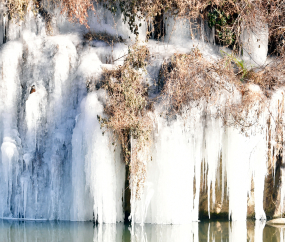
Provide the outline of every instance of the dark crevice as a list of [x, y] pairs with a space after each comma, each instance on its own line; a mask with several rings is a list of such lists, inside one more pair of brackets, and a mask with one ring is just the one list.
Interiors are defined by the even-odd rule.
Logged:
[[[131, 213], [131, 203], [130, 205], [131, 197], [131, 192], [129, 179], [130, 177], [130, 171], [129, 167], [131, 160], [131, 156], [127, 154], [126, 155], [124, 151], [123, 153], [123, 159], [126, 165], [125, 166], [125, 179], [124, 198], [123, 204], [124, 214], [124, 223], [128, 223], [130, 222], [129, 217]], [[127, 147], [128, 151], [131, 151], [131, 136], [129, 132], [126, 132], [125, 134], [127, 141]]]
[[150, 24], [148, 28], [149, 33], [148, 38], [157, 40], [161, 40], [165, 35], [164, 17], [164, 13], [162, 10], [162, 12], [157, 14], [154, 19], [152, 23], [152, 27]]
[[44, 7], [42, 3], [42, 0], [37, 0], [37, 5], [36, 5], [40, 15], [42, 16], [45, 22], [46, 26], [46, 30], [47, 34], [52, 34], [52, 30], [51, 26], [52, 18], [50, 14]]
[[124, 166], [126, 167], [125, 185], [124, 194], [124, 205], [123, 203], [124, 211], [124, 223], [129, 223], [129, 217], [131, 213], [131, 206], [130, 202], [131, 196], [131, 191], [129, 187], [130, 183], [129, 185], [129, 167], [128, 165]]

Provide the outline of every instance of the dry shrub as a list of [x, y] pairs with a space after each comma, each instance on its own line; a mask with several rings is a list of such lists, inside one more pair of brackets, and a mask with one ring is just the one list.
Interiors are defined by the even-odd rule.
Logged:
[[166, 63], [162, 66], [161, 73], [161, 77], [165, 83], [162, 92], [164, 103], [168, 106], [169, 112], [178, 113], [182, 110], [183, 106], [187, 105], [192, 102], [203, 99], [208, 101], [215, 96], [214, 94], [222, 89], [228, 91], [226, 84], [235, 81], [235, 75], [232, 68], [228, 67], [224, 59], [215, 63], [206, 60], [202, 55], [198, 49], [194, 49], [188, 54], [175, 54], [172, 58], [170, 63]]
[[24, 18], [29, 6], [32, 7], [35, 1], [25, 0], [10, 0], [4, 1], [6, 0], [0, 0], [0, 3], [5, 4], [3, 5], [7, 8], [9, 17], [10, 19], [14, 19], [17, 21], [21, 20]]
[[7, 7], [9, 18], [17, 21], [22, 20], [28, 10], [33, 10], [39, 6], [41, 2], [45, 2], [47, 4], [60, 6], [63, 14], [67, 14], [70, 21], [77, 21], [81, 24], [84, 24], [88, 28], [87, 20], [88, 14], [88, 10], [95, 11], [94, 4], [97, 1], [91, 0], [0, 0], [0, 3], [2, 3]]
[[272, 64], [256, 72], [254, 69], [249, 71], [246, 77], [247, 82], [256, 84], [256, 85], [260, 86], [261, 89], [267, 97], [271, 96], [272, 91], [277, 90], [275, 89], [279, 87], [284, 83], [285, 73], [285, 64], [283, 60], [282, 59], [280, 60], [276, 60], [276, 62], [274, 62], [274, 65]]
[[[224, 120], [224, 125], [233, 126], [237, 126], [246, 132], [246, 129], [257, 124], [261, 113], [268, 107], [268, 101], [271, 95], [272, 91], [282, 84], [282, 80], [285, 76], [284, 70], [285, 64], [281, 57], [274, 65], [269, 65], [260, 70], [253, 70], [247, 71], [241, 82], [241, 71], [232, 60], [232, 57], [227, 56], [216, 62], [210, 62], [204, 58], [198, 49], [194, 49], [188, 54], [175, 54], [170, 61], [166, 61], [163, 65], [160, 73], [162, 81], [164, 84], [162, 91], [162, 99], [167, 111], [166, 115], [180, 115], [185, 107], [191, 108], [191, 104], [199, 103], [205, 101], [215, 105], [218, 111], [217, 115]], [[220, 94], [225, 94], [230, 100], [233, 93], [233, 89], [241, 93], [241, 98], [240, 102], [234, 102], [228, 101], [222, 104], [218, 100]]]
[[92, 0], [55, 0], [61, 5], [62, 9], [62, 13], [66, 13], [70, 21], [76, 22], [77, 20], [80, 24], [84, 24], [87, 27], [89, 27], [87, 23], [88, 14], [88, 10], [91, 10], [95, 12], [94, 3], [96, 1]]
[[151, 139], [152, 122], [147, 112], [148, 102], [148, 88], [144, 83], [144, 73], [146, 64], [146, 60], [148, 57], [148, 49], [144, 46], [134, 45], [130, 51], [128, 56], [125, 61], [124, 65], [120, 66], [113, 70], [104, 69], [102, 84], [102, 88], [106, 89], [108, 96], [108, 100], [104, 108], [104, 110], [108, 118], [98, 117], [102, 127], [112, 131], [118, 139], [122, 147], [124, 160], [126, 164], [130, 166], [130, 173], [131, 181], [135, 182], [136, 191], [134, 191], [138, 196], [145, 179], [145, 163], [143, 155], [147, 153], [146, 150], [150, 145]]

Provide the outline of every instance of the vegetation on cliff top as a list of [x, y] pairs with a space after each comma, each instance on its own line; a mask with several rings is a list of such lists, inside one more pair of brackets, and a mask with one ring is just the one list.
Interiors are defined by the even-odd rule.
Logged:
[[60, 6], [63, 14], [66, 14], [71, 21], [76, 21], [88, 27], [87, 18], [90, 10], [96, 13], [96, 4], [101, 4], [115, 14], [119, 10], [122, 12], [125, 22], [127, 22], [131, 31], [138, 34], [138, 29], [140, 25], [136, 20], [141, 19], [156, 21], [163, 21], [163, 17], [171, 16], [176, 17], [182, 17], [188, 19], [192, 19], [201, 18], [207, 20], [210, 27], [215, 29], [217, 41], [225, 45], [230, 45], [235, 49], [241, 48], [240, 37], [243, 29], [250, 29], [261, 23], [268, 25], [269, 33], [269, 46], [270, 52], [274, 52], [280, 55], [284, 53], [285, 35], [285, 6], [283, 0], [257, 0], [253, 1], [243, 0], [237, 0], [235, 1], [227, 0], [165, 0], [68, 0], [0, 0], [0, 3], [4, 4], [8, 10], [9, 18], [18, 20], [23, 18], [26, 12], [31, 9], [39, 9], [46, 5]]

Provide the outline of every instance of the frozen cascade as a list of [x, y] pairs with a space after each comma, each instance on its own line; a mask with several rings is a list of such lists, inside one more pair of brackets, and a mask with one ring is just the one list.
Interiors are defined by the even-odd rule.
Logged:
[[[125, 166], [122, 161], [121, 148], [112, 144], [112, 135], [102, 130], [97, 120], [97, 115], [103, 116], [103, 106], [106, 97], [104, 92], [93, 89], [89, 93], [86, 89], [86, 80], [100, 79], [103, 67], [112, 68], [111, 62], [125, 55], [129, 48], [123, 43], [115, 44], [114, 49], [101, 41], [84, 42], [82, 35], [87, 31], [81, 26], [69, 24], [64, 18], [55, 23], [55, 36], [47, 36], [43, 19], [39, 16], [28, 15], [22, 25], [15, 25], [11, 22], [7, 23], [0, 11], [0, 146], [0, 218], [16, 218], [83, 221], [96, 219], [99, 223], [115, 223], [124, 220], [123, 202], [125, 187]], [[166, 119], [160, 116], [160, 106], [155, 107], [153, 141], [150, 154], [151, 159], [147, 162], [147, 175], [142, 199], [131, 204], [134, 223], [174, 224], [187, 224], [199, 220], [200, 190], [207, 192], [207, 205], [209, 215], [216, 202], [216, 189], [222, 189], [222, 201], [229, 201], [229, 218], [235, 221], [245, 221], [247, 214], [248, 198], [254, 199], [256, 219], [261, 220], [265, 219], [263, 204], [264, 183], [267, 172], [268, 153], [267, 152], [268, 126], [267, 122], [270, 117], [277, 118], [283, 113], [284, 91], [279, 89], [272, 97], [269, 114], [266, 109], [258, 118], [258, 125], [250, 128], [245, 132], [235, 126], [224, 127], [222, 119], [216, 117], [218, 112], [214, 106], [203, 101], [195, 104], [180, 117]], [[149, 47], [158, 57], [156, 65], [147, 69], [150, 75], [157, 75], [163, 58], [170, 56], [177, 51], [186, 53], [198, 43], [208, 57], [218, 58], [214, 48], [195, 40], [189, 31], [189, 22], [185, 23], [184, 30], [179, 28], [174, 31], [176, 46], [159, 44], [153, 41], [148, 42]], [[121, 34], [124, 38], [130, 34], [118, 15], [115, 20], [119, 22], [116, 29], [111, 29], [115, 24], [107, 10], [99, 9], [100, 17], [98, 22], [94, 16], [89, 19], [91, 30], [104, 31], [113, 35]], [[235, 93], [232, 97], [227, 96], [218, 100], [221, 107], [227, 101], [240, 102], [240, 94]], [[232, 234], [239, 233], [246, 235], [244, 222], [230, 230]], [[271, 121], [271, 139], [273, 144], [279, 127]], [[101, 241], [105, 230], [101, 226], [93, 241]], [[183, 22], [176, 23], [170, 18], [170, 24], [166, 32], [170, 34], [174, 25], [181, 26]], [[133, 232], [140, 237], [144, 236], [142, 228], [137, 226]], [[249, 113], [248, 120], [259, 107], [257, 102]], [[197, 227], [193, 224], [188, 237], [192, 239]], [[110, 234], [109, 242], [114, 239], [114, 228], [110, 228]], [[7, 25], [7, 43], [3, 44], [4, 32]], [[282, 186], [281, 199], [285, 197], [285, 186]], [[251, 91], [257, 93], [261, 91], [252, 85]], [[184, 39], [188, 39], [187, 45], [179, 46]], [[249, 197], [254, 183], [254, 198]], [[140, 34], [141, 39], [145, 34], [145, 25]], [[123, 64], [122, 57], [115, 65]], [[281, 211], [285, 210], [281, 202]], [[195, 234], [193, 241], [198, 241]]]
[[[266, 139], [267, 129], [266, 123], [267, 119], [266, 112], [259, 117], [259, 128], [253, 126], [246, 132], [242, 132], [240, 128], [232, 126], [224, 128], [220, 119], [215, 117], [216, 110], [210, 105], [206, 110], [202, 102], [198, 108], [192, 108], [190, 113], [185, 116], [167, 124], [166, 120], [160, 118], [156, 119], [157, 127], [155, 134], [152, 155], [152, 161], [148, 162], [147, 180], [143, 198], [136, 207], [136, 222], [155, 223], [159, 224], [168, 223], [174, 224], [187, 223], [198, 220], [199, 204], [200, 178], [202, 189], [207, 189], [208, 195], [208, 212], [210, 213], [211, 205], [215, 205], [215, 189], [217, 180], [219, 180], [218, 171], [222, 169], [223, 181], [219, 181], [224, 187], [224, 178], [227, 182], [227, 191], [229, 203], [229, 218], [235, 221], [245, 220], [247, 216], [247, 207], [253, 181], [254, 185], [255, 215], [256, 219], [266, 219], [263, 207], [263, 198], [264, 182], [267, 171], [267, 143]], [[153, 193], [150, 203], [147, 198], [149, 193]], [[239, 100], [238, 93], [235, 101]], [[219, 162], [222, 154], [222, 163]], [[146, 209], [148, 214], [143, 214]]]
[[[21, 141], [17, 127], [17, 116], [18, 108], [20, 105], [20, 80], [18, 67], [22, 53], [22, 45], [17, 42], [9, 42], [2, 51], [0, 60], [1, 72], [1, 90], [0, 105], [1, 129], [0, 133], [1, 145], [1, 175], [0, 179], [1, 187], [0, 193], [2, 198], [0, 204], [0, 213], [3, 218], [8, 215], [7, 207], [14, 206], [13, 201], [10, 199], [13, 193], [13, 184], [17, 183], [17, 172], [20, 172], [21, 167], [18, 163], [21, 152], [20, 148], [21, 146]], [[9, 58], [11, 54], [12, 58]]]
[[[114, 223], [123, 221], [122, 198], [124, 193], [125, 167], [120, 158], [120, 150], [115, 148], [111, 143], [107, 133], [103, 134], [100, 125], [97, 121], [97, 115], [102, 115], [103, 111], [103, 105], [99, 102], [96, 94], [92, 93], [87, 96], [87, 98], [82, 101], [81, 110], [73, 135], [73, 159], [72, 178], [74, 194], [73, 203], [73, 209], [72, 220], [81, 221], [93, 219], [93, 210], [95, 219], [100, 223]], [[82, 159], [85, 159], [85, 163], [82, 164]]]
[[[146, 187], [144, 194], [147, 199], [148, 193], [153, 190], [153, 196], [147, 209], [143, 209], [139, 206], [143, 207], [147, 204], [143, 198], [138, 206], [136, 218], [137, 223], [143, 222], [144, 216], [146, 216], [145, 223], [169, 224], [186, 223], [193, 221], [198, 220], [199, 204], [200, 178], [200, 171], [202, 156], [202, 150], [203, 126], [200, 119], [199, 110], [193, 110], [192, 111], [196, 117], [194, 121], [184, 128], [184, 120], [180, 119], [168, 126], [166, 121], [161, 118], [157, 118], [157, 130], [154, 139], [154, 149], [152, 152], [152, 160], [148, 165]], [[147, 210], [145, 215], [140, 213]], [[152, 185], [152, 190], [147, 188]], [[193, 187], [196, 187], [195, 192]], [[194, 130], [198, 131], [197, 134]]]
[[[97, 121], [97, 114], [102, 113], [102, 106], [94, 95], [84, 99], [86, 95], [86, 79], [91, 77], [100, 76], [102, 63], [99, 58], [104, 59], [103, 55], [110, 56], [114, 59], [122, 56], [128, 49], [124, 46], [112, 49], [100, 43], [95, 43], [84, 47], [78, 33], [82, 31], [82, 26], [74, 26], [62, 17], [55, 27], [58, 36], [46, 36], [45, 29], [42, 18], [38, 15], [34, 17], [31, 12], [19, 26], [10, 21], [7, 35], [8, 43], [2, 46], [0, 53], [1, 69], [1, 106], [0, 110], [1, 124], [0, 134], [1, 144], [1, 175], [0, 182], [1, 202], [1, 217], [8, 218], [78, 220], [91, 220], [95, 217], [100, 223], [105, 222], [112, 223], [123, 220], [122, 202], [125, 173], [125, 168], [120, 159], [120, 148], [110, 147], [107, 133], [104, 137]], [[75, 34], [59, 35], [67, 31], [72, 25]], [[94, 107], [94, 113], [88, 112], [90, 107]], [[108, 176], [109, 188], [104, 181]], [[94, 158], [101, 162], [93, 163]], [[95, 146], [88, 146], [91, 142]]]

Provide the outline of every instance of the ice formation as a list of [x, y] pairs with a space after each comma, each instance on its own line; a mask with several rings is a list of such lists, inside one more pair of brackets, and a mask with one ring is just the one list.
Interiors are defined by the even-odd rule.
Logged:
[[[124, 194], [125, 167], [120, 158], [120, 149], [116, 149], [111, 143], [107, 133], [103, 136], [97, 119], [97, 115], [102, 115], [103, 111], [103, 106], [99, 102], [96, 93], [91, 93], [81, 102], [81, 111], [78, 118], [76, 126], [73, 132], [72, 145], [72, 177], [73, 199], [73, 213], [71, 219], [77, 221], [93, 220], [93, 215], [99, 223], [115, 223], [118, 221], [123, 221], [122, 199]], [[82, 164], [82, 159], [86, 162]]]
[[[111, 139], [112, 134], [101, 129], [96, 115], [103, 115], [103, 108], [105, 93], [101, 91], [86, 92], [86, 81], [91, 78], [100, 79], [103, 67], [112, 68], [109, 60], [116, 60], [115, 65], [121, 64], [129, 48], [123, 43], [118, 43], [111, 47], [101, 41], [84, 42], [82, 35], [88, 31], [82, 26], [70, 24], [65, 18], [56, 14], [53, 20], [55, 35], [50, 37], [46, 34], [44, 21], [40, 15], [28, 15], [20, 26], [7, 21], [0, 6], [0, 197], [0, 218], [13, 218], [84, 221], [93, 219], [101, 223], [116, 223], [124, 220], [123, 207], [125, 187], [125, 167], [119, 147], [112, 144]], [[207, 104], [203, 100], [173, 120], [167, 120], [160, 115], [160, 106], [155, 107], [153, 141], [150, 154], [151, 160], [147, 162], [147, 175], [144, 191], [141, 200], [132, 202], [132, 219], [136, 223], [173, 224], [188, 224], [199, 219], [199, 198], [201, 189], [206, 190], [208, 194], [208, 213], [216, 202], [215, 192], [216, 186], [224, 191], [222, 200], [229, 200], [229, 219], [236, 221], [245, 221], [247, 214], [247, 204], [253, 181], [254, 187], [255, 215], [257, 220], [265, 219], [263, 204], [264, 181], [267, 174], [267, 164], [268, 160], [267, 145], [269, 130], [273, 141], [278, 131], [273, 121], [269, 128], [266, 121], [280, 115], [280, 105], [284, 103], [284, 91], [280, 90], [273, 95], [269, 111], [265, 110], [258, 118], [256, 125], [243, 132], [240, 127], [233, 126], [225, 127], [222, 120], [216, 117], [217, 111], [214, 104]], [[176, 22], [170, 18], [165, 36], [171, 40], [171, 44], [149, 41], [148, 46], [155, 59], [152, 66], [147, 67], [150, 79], [157, 76], [163, 59], [176, 52], [187, 53], [192, 48], [198, 46], [208, 58], [218, 59], [217, 48], [202, 41], [190, 40], [199, 35], [196, 31], [193, 37], [189, 31], [190, 22]], [[91, 30], [105, 32], [125, 38], [133, 37], [119, 16], [112, 18], [109, 11], [102, 9], [97, 10], [100, 18], [90, 16], [89, 22]], [[218, 101], [221, 106], [226, 102], [240, 103], [241, 96], [237, 91], [230, 95], [222, 95]], [[245, 222], [231, 229], [232, 234], [247, 235], [240, 231], [245, 231]], [[189, 231], [189, 237], [193, 237], [198, 227], [194, 224]], [[143, 26], [140, 33], [141, 40], [146, 34], [146, 26]], [[211, 32], [205, 30], [203, 38], [211, 39]], [[251, 86], [252, 92], [260, 92], [257, 87]], [[252, 113], [259, 107], [257, 102], [252, 108]], [[105, 229], [98, 231], [98, 239]], [[281, 197], [285, 197], [284, 185]], [[186, 23], [185, 29], [178, 27]]]
[[251, 66], [257, 66], [264, 65], [266, 62], [267, 55], [268, 49], [268, 25], [263, 23], [259, 20], [257, 18], [257, 24], [255, 27], [245, 28], [241, 37], [241, 40], [244, 46], [243, 50], [244, 52], [243, 56], [249, 62]]

